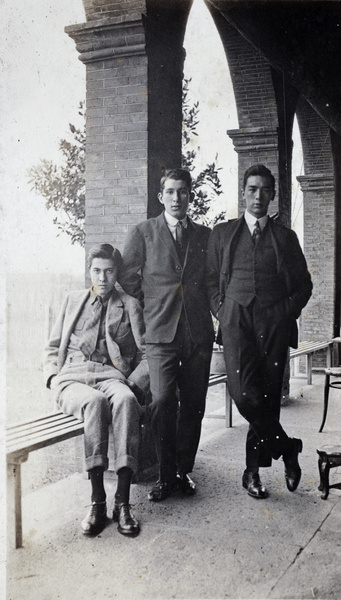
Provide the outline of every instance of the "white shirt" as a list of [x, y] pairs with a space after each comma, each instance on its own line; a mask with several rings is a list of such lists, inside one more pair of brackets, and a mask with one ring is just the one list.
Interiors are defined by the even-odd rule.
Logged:
[[[171, 214], [170, 216], [165, 210], [164, 215], [165, 219], [170, 232], [174, 240], [176, 240], [176, 226], [179, 221], [179, 219], [174, 218]], [[186, 214], [184, 218], [180, 220], [181, 221], [184, 228], [185, 229], [187, 229], [188, 223], [187, 219], [187, 215]]]
[[258, 220], [260, 227], [262, 231], [266, 225], [269, 217], [266, 215], [262, 217], [257, 219], [256, 217], [252, 215], [246, 210], [245, 209], [244, 217], [247, 224], [250, 232], [252, 236], [255, 226], [257, 220]]

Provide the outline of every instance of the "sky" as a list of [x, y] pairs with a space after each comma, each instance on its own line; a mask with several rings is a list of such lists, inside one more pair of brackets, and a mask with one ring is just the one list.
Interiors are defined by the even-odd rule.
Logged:
[[78, 59], [74, 41], [65, 34], [64, 26], [85, 21], [82, 0], [2, 0], [1, 7], [2, 34], [1, 39], [1, 60], [2, 80], [0, 101], [1, 105], [2, 133], [0, 152], [0, 173], [2, 193], [1, 227], [2, 233], [1, 245], [5, 247], [5, 271], [10, 272], [67, 272], [83, 268], [83, 249], [71, 246], [65, 234], [57, 238], [58, 228], [52, 223], [53, 215], [45, 209], [44, 200], [30, 190], [27, 171], [31, 167], [38, 164], [41, 158], [58, 160], [59, 154], [58, 149], [59, 139], [68, 136], [68, 122], [77, 124], [78, 115], [77, 110], [80, 101], [85, 99], [85, 67]]

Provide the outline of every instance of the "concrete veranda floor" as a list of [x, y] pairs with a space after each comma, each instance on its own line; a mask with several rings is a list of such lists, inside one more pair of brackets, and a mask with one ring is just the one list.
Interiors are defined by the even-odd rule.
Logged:
[[[174, 496], [159, 504], [150, 503], [146, 496], [151, 482], [135, 484], [132, 490], [131, 501], [141, 524], [141, 534], [135, 539], [125, 538], [117, 532], [116, 526], [110, 518], [107, 526], [98, 537], [88, 539], [81, 534], [80, 524], [89, 504], [89, 482], [77, 473], [56, 483], [45, 486], [23, 498], [23, 520], [24, 548], [16, 550], [9, 549], [7, 557], [7, 600], [103, 600], [107, 599], [130, 600], [206, 599], [213, 600], [226, 598], [261, 599], [341, 599], [341, 492], [334, 488], [325, 502], [320, 497], [316, 449], [323, 445], [340, 443], [341, 417], [341, 403], [337, 401], [337, 391], [331, 390], [329, 411], [324, 433], [318, 434], [322, 413], [323, 377], [314, 373], [312, 386], [304, 386], [304, 379], [291, 380], [291, 398], [282, 409], [282, 423], [289, 435], [303, 438], [304, 446], [300, 461], [303, 473], [301, 484], [295, 493], [289, 493], [285, 486], [282, 460], [274, 462], [272, 469], [262, 469], [262, 482], [269, 488], [270, 496], [266, 501], [258, 501], [249, 497], [240, 484], [244, 465], [244, 448], [247, 425], [233, 407], [233, 429], [227, 429], [223, 420], [205, 418], [193, 479], [198, 483], [198, 493], [192, 497]], [[218, 386], [209, 390], [207, 414], [222, 412], [223, 388]], [[109, 517], [112, 510], [115, 481], [107, 481]], [[340, 480], [340, 469], [333, 469], [330, 474], [333, 482]]]

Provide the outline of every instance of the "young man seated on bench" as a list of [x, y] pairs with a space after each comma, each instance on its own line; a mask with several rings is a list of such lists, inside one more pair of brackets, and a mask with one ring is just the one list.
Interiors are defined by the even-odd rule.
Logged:
[[88, 263], [91, 280], [91, 289], [71, 292], [67, 295], [44, 352], [44, 373], [46, 384], [53, 392], [55, 400], [62, 411], [84, 422], [84, 437], [85, 465], [90, 477], [91, 487], [91, 506], [81, 525], [84, 534], [96, 536], [104, 527], [107, 519], [106, 494], [104, 487], [103, 474], [108, 467], [108, 427], [112, 423], [113, 428], [115, 455], [115, 468], [118, 478], [113, 517], [118, 523], [118, 530], [121, 534], [135, 536], [140, 532], [139, 524], [129, 505], [130, 488], [132, 476], [137, 469], [138, 459], [141, 407], [137, 399], [149, 386], [147, 362], [144, 353], [144, 327], [141, 307], [137, 300], [115, 288], [118, 272], [121, 266], [121, 256], [118, 250], [107, 244], [99, 244], [89, 250]]

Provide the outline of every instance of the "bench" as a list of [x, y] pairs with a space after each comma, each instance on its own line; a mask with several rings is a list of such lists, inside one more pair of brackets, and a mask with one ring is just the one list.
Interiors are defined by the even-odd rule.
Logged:
[[[333, 345], [335, 340], [331, 339], [333, 340], [329, 340], [318, 342], [307, 342], [305, 341], [299, 342], [297, 349], [290, 349], [290, 360], [297, 358], [301, 356], [306, 355], [306, 368], [307, 384], [310, 385], [312, 384], [312, 359], [314, 353], [320, 350], [326, 349], [327, 353], [326, 366], [330, 367], [332, 363], [332, 351]], [[294, 371], [294, 376], [297, 371], [295, 364]]]
[[27, 460], [30, 452], [40, 449], [83, 434], [84, 432], [84, 424], [72, 416], [68, 416], [60, 412], [41, 417], [34, 420], [21, 423], [7, 428], [6, 433], [7, 475], [7, 496], [8, 526], [10, 530], [10, 535], [14, 536], [15, 544], [15, 548], [22, 547], [22, 519], [21, 464]]
[[[6, 429], [7, 480], [7, 518], [9, 533], [9, 539], [14, 539], [15, 548], [22, 547], [22, 497], [21, 474], [21, 464], [27, 460], [31, 452], [84, 434], [84, 423], [72, 416], [68, 416], [61, 412], [56, 412], [38, 418], [11, 426]], [[134, 475], [133, 482], [149, 478], [156, 473], [156, 454], [152, 443], [150, 428], [141, 423], [141, 435], [138, 473]]]

